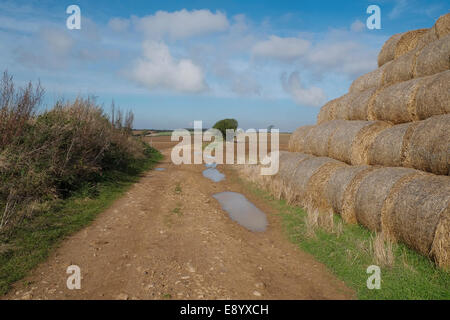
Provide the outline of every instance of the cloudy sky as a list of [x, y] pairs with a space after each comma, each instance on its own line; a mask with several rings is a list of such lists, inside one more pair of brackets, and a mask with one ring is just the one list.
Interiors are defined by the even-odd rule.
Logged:
[[[202, 120], [208, 128], [217, 120], [227, 117], [236, 118], [242, 128], [263, 128], [274, 125], [284, 131], [292, 130], [301, 125], [314, 122], [321, 106], [327, 101], [345, 93], [353, 80], [360, 75], [376, 68], [377, 54], [385, 40], [394, 33], [431, 26], [440, 15], [447, 13], [449, 8], [447, 0], [311, 1], [252, 1], [164, 1], [160, 0], [106, 1], [0, 1], [0, 68], [9, 71], [19, 84], [40, 79], [46, 90], [46, 104], [50, 105], [58, 98], [72, 98], [78, 95], [95, 94], [100, 102], [109, 105], [112, 99], [124, 109], [132, 109], [135, 113], [135, 128], [174, 128], [189, 127], [194, 120]], [[81, 8], [81, 30], [68, 30], [66, 26], [66, 8], [74, 3]], [[367, 7], [376, 3], [381, 9], [381, 30], [366, 29]]]

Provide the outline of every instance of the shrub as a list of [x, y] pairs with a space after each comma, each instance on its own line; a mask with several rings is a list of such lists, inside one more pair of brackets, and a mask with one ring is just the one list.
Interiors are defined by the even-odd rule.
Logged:
[[217, 129], [222, 133], [223, 137], [226, 137], [226, 131], [227, 129], [231, 129], [236, 130], [238, 126], [238, 124], [237, 120], [233, 119], [224, 119], [219, 121], [212, 127], [216, 129]]
[[72, 102], [58, 101], [52, 109], [36, 115], [34, 111], [41, 99], [42, 89], [34, 89], [31, 84], [23, 89], [15, 90], [10, 77], [4, 75], [0, 116], [0, 232], [19, 223], [25, 217], [30, 216], [44, 203], [50, 200], [68, 196], [88, 183], [97, 181], [105, 172], [113, 170], [125, 170], [137, 159], [145, 156], [146, 146], [140, 141], [131, 137], [131, 131], [133, 115], [130, 111], [125, 118], [116, 118], [113, 123], [93, 98], [77, 98]]

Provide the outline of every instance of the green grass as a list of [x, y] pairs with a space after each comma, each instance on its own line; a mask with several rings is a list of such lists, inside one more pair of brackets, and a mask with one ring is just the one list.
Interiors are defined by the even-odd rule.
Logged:
[[166, 132], [160, 132], [156, 133], [153, 135], [154, 137], [159, 136], [171, 136], [173, 132], [172, 131], [168, 131]]
[[131, 185], [139, 180], [141, 173], [154, 167], [157, 162], [162, 159], [162, 155], [154, 149], [148, 149], [147, 158], [136, 161], [125, 171], [107, 172], [101, 181], [93, 185], [87, 185], [70, 197], [52, 204], [51, 210], [23, 222], [19, 227], [15, 228], [11, 236], [0, 238], [0, 295], [6, 294], [9, 290], [12, 283], [25, 277], [31, 269], [47, 258], [63, 239], [91, 223], [97, 215], [109, 207], [113, 202], [127, 191]]
[[[315, 237], [307, 236], [305, 221], [306, 214], [301, 208], [287, 205], [285, 201], [275, 199], [268, 193], [259, 189], [253, 184], [241, 181], [250, 192], [264, 199], [273, 207], [280, 217], [287, 235], [292, 242], [324, 264], [339, 278], [355, 291], [359, 299], [450, 299], [450, 273], [437, 268], [430, 260], [401, 244], [394, 244], [395, 264], [391, 267], [381, 267], [381, 289], [368, 290], [366, 283], [367, 279], [370, 275], [366, 273], [367, 267], [371, 265], [376, 265], [371, 249], [371, 241], [375, 237], [374, 233], [358, 225], [343, 225], [343, 232], [339, 235], [326, 232], [320, 229], [316, 231]], [[335, 214], [335, 223], [342, 222], [340, 217]]]

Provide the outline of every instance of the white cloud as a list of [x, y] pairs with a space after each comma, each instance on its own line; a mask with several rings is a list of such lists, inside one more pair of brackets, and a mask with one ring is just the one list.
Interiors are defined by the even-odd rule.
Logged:
[[332, 72], [343, 73], [351, 77], [353, 77], [372, 70], [376, 68], [376, 58], [377, 54], [375, 50], [372, 50], [359, 43], [350, 40], [335, 42], [323, 41], [310, 50], [306, 58], [306, 61], [313, 71], [320, 74], [328, 72]]
[[51, 53], [59, 55], [64, 55], [68, 53], [72, 47], [74, 43], [73, 39], [70, 36], [67, 32], [58, 29], [52, 28], [45, 28], [40, 31], [40, 36], [44, 41]]
[[150, 90], [159, 89], [164, 89], [182, 92], [190, 92], [194, 93], [203, 91], [207, 89], [205, 82], [203, 71], [200, 67], [194, 64], [191, 60], [185, 59], [176, 60], [172, 56], [167, 45], [161, 42], [151, 41], [145, 41], [143, 45], [143, 57], [137, 60], [133, 68], [128, 74], [131, 79]]
[[130, 24], [130, 22], [128, 19], [118, 18], [117, 17], [109, 20], [108, 25], [112, 30], [118, 32], [122, 32], [127, 30]]
[[283, 38], [273, 35], [269, 37], [269, 40], [259, 42], [255, 44], [252, 50], [253, 55], [262, 57], [278, 59], [283, 60], [292, 60], [297, 58], [303, 55], [307, 52], [310, 47], [310, 42], [299, 38]]
[[248, 96], [255, 95], [259, 96], [261, 93], [261, 87], [257, 81], [252, 77], [248, 74], [242, 74], [240, 75], [236, 75], [234, 76], [232, 81], [231, 88], [232, 91], [240, 96]]
[[181, 9], [183, 10], [171, 12], [163, 11], [158, 11], [153, 15], [146, 16], [141, 18], [137, 17], [132, 17], [132, 20], [138, 30], [142, 31], [151, 38], [160, 38], [166, 36], [172, 39], [179, 39], [206, 34], [214, 32], [224, 31], [229, 27], [229, 23], [225, 14], [221, 12], [212, 13], [209, 9], [187, 11], [186, 9]]
[[366, 26], [363, 22], [359, 20], [355, 20], [351, 25], [350, 29], [354, 32], [361, 32], [365, 30]]
[[390, 19], [394, 19], [398, 17], [408, 9], [408, 4], [406, 0], [395, 0], [396, 3], [392, 10], [389, 12], [388, 16]]
[[302, 85], [298, 72], [292, 72], [288, 78], [286, 73], [283, 73], [281, 77], [282, 86], [285, 91], [290, 94], [294, 101], [298, 104], [304, 106], [308, 106], [319, 107], [323, 105], [326, 101], [327, 97], [325, 93], [322, 89], [318, 87], [314, 87], [306, 88]]

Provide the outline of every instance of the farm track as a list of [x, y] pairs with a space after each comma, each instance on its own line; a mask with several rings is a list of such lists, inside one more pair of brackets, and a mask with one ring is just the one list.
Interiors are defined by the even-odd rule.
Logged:
[[[120, 199], [104, 212], [89, 226], [65, 240], [53, 253], [48, 260], [40, 265], [25, 279], [15, 284], [5, 299], [349, 299], [354, 298], [354, 293], [332, 275], [323, 265], [288, 241], [282, 230], [279, 219], [272, 208], [262, 200], [248, 193], [233, 177], [234, 170], [221, 165], [218, 169], [226, 174], [226, 180], [214, 184], [202, 176], [203, 165], [189, 165], [175, 166], [170, 161], [170, 142], [162, 142], [159, 146], [166, 159], [159, 165], [166, 171], [150, 171]], [[265, 233], [252, 233], [230, 219], [211, 195], [222, 190], [240, 192], [268, 215], [269, 227]], [[78, 265], [81, 269], [81, 290], [69, 290], [66, 286], [67, 275], [66, 270], [69, 265]]]

